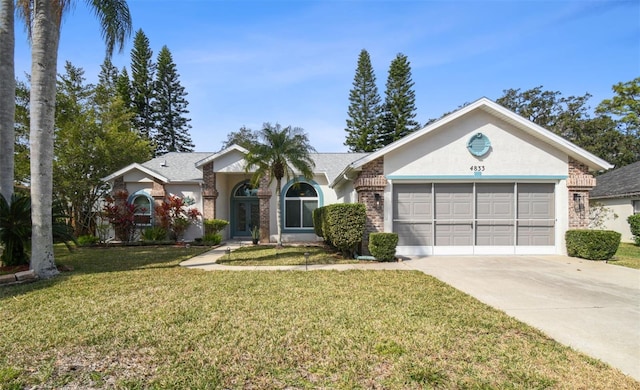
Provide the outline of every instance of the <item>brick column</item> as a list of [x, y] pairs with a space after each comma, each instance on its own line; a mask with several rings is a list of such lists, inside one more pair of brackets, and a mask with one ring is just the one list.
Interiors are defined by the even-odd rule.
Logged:
[[270, 201], [272, 194], [269, 188], [268, 184], [269, 180], [268, 176], [264, 176], [260, 181], [259, 187], [257, 195], [259, 199], [260, 221], [260, 243], [270, 243]]
[[216, 219], [216, 201], [219, 194], [216, 187], [216, 174], [214, 171], [214, 163], [212, 162], [203, 165], [203, 219]]
[[368, 245], [369, 241], [369, 234], [373, 232], [380, 232], [384, 231], [384, 192], [387, 182], [384, 176], [384, 161], [382, 157], [364, 165], [362, 170], [354, 183], [354, 187], [358, 195], [358, 202], [364, 204], [366, 208], [366, 224], [361, 246], [361, 253], [369, 255]]
[[596, 184], [596, 179], [590, 174], [587, 166], [575, 160], [570, 158], [568, 167], [569, 175], [567, 181], [568, 192], [569, 224], [569, 229], [586, 229], [589, 225], [589, 192]]
[[124, 178], [121, 176], [116, 178], [115, 177], [112, 190], [112, 194], [114, 194], [119, 191], [126, 191], [126, 187], [124, 182]]
[[165, 199], [166, 195], [164, 184], [154, 179], [153, 184], [151, 191], [151, 196], [154, 200], [154, 207], [156, 208], [161, 206]]

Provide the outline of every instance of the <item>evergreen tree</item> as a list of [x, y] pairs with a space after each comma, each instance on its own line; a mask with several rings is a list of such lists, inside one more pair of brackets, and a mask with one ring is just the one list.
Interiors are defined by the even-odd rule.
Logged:
[[157, 73], [155, 83], [154, 99], [152, 106], [157, 132], [153, 139], [156, 149], [155, 156], [170, 152], [192, 152], [194, 147], [189, 132], [191, 126], [187, 123], [191, 120], [183, 115], [190, 113], [187, 109], [188, 101], [184, 98], [187, 94], [179, 81], [179, 77], [169, 49], [164, 45], [159, 53], [157, 61]]
[[141, 29], [136, 32], [134, 40], [133, 48], [131, 52], [132, 92], [132, 98], [135, 115], [133, 120], [134, 126], [141, 135], [149, 139], [153, 137], [154, 126], [152, 108], [152, 104], [154, 89], [154, 76], [156, 67], [152, 60], [153, 53], [150, 47], [149, 40]]
[[132, 100], [132, 87], [131, 83], [126, 67], [123, 67], [122, 70], [118, 76], [116, 83], [116, 90], [118, 95], [121, 99], [124, 106], [128, 108], [132, 108], [133, 101]]
[[360, 53], [354, 78], [353, 87], [350, 91], [349, 98], [350, 104], [348, 110], [347, 126], [345, 130], [347, 134], [344, 144], [349, 147], [350, 151], [357, 152], [371, 152], [377, 150], [376, 135], [379, 125], [381, 110], [381, 99], [378, 93], [376, 82], [376, 78], [371, 63], [369, 54], [364, 48]]
[[99, 106], [104, 106], [114, 98], [117, 92], [115, 87], [118, 79], [118, 71], [109, 58], [106, 58], [101, 66], [101, 70], [98, 76], [98, 83], [95, 90], [95, 95], [94, 99]]
[[416, 114], [414, 84], [411, 77], [411, 72], [410, 63], [405, 55], [399, 53], [391, 63], [388, 77], [386, 85], [386, 95], [383, 110], [381, 129], [377, 137], [378, 147], [383, 147], [411, 133], [419, 128], [419, 123], [415, 120]]

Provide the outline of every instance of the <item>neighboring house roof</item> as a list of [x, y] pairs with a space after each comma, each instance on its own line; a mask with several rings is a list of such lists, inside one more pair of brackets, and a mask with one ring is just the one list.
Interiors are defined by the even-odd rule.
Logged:
[[419, 138], [436, 130], [455, 120], [476, 110], [483, 110], [505, 121], [532, 136], [561, 150], [576, 160], [583, 163], [594, 171], [610, 169], [614, 167], [606, 161], [592, 154], [563, 138], [498, 104], [484, 97], [434, 122], [429, 125], [406, 136], [350, 164], [343, 171], [331, 184], [332, 187], [338, 185], [344, 174], [348, 176], [349, 172], [361, 170], [362, 166], [383, 156], [388, 153], [412, 142]]
[[103, 181], [110, 181], [131, 171], [138, 170], [155, 178], [166, 183], [175, 182], [202, 182], [202, 172], [196, 168], [196, 163], [214, 153], [192, 152], [171, 152], [166, 154], [152, 159], [141, 164], [136, 163], [131, 164], [104, 178]]
[[635, 196], [640, 196], [640, 161], [636, 162], [611, 171], [596, 177], [596, 185], [590, 193], [590, 199], [617, 198]]

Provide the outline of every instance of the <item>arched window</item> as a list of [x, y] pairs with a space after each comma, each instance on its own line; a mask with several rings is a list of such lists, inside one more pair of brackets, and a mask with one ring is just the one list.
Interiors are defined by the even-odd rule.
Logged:
[[284, 200], [285, 205], [284, 210], [284, 214], [285, 228], [290, 229], [306, 229], [313, 228], [313, 212], [318, 206], [319, 197], [317, 191], [311, 184], [304, 182], [295, 182], [290, 186], [286, 192]]
[[256, 197], [257, 195], [258, 189], [253, 187], [249, 181], [245, 181], [238, 186], [233, 196], [236, 197]]
[[131, 200], [131, 204], [135, 205], [134, 217], [134, 221], [137, 226], [152, 226], [152, 220], [153, 204], [151, 199], [148, 195], [144, 194], [134, 194]]

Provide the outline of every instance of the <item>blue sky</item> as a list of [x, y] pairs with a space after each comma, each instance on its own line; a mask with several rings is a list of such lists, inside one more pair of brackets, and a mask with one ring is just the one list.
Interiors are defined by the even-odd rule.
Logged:
[[[640, 76], [640, 1], [357, 1], [286, 1], [128, 0], [135, 31], [141, 28], [149, 38], [155, 58], [163, 44], [171, 50], [183, 85], [188, 93], [192, 138], [198, 151], [218, 151], [229, 132], [238, 130], [242, 125], [257, 130], [266, 122], [302, 127], [309, 135], [312, 143], [321, 152], [348, 151], [344, 144], [349, 94], [361, 48], [369, 51], [382, 100], [390, 62], [399, 52], [407, 55], [411, 65], [416, 96], [417, 120], [422, 123], [483, 96], [495, 100], [508, 88], [528, 89], [542, 84], [545, 89], [560, 91], [566, 96], [592, 93], [590, 104], [593, 108], [603, 99], [611, 97], [613, 84]], [[76, 6], [63, 22], [59, 54], [59, 73], [67, 60], [84, 69], [88, 82], [95, 82], [104, 56], [104, 47], [97, 22], [82, 0], [75, 0]], [[31, 69], [29, 47], [22, 28], [16, 28], [16, 74], [20, 78]], [[129, 68], [133, 33], [123, 52], [112, 57], [116, 66]]]

